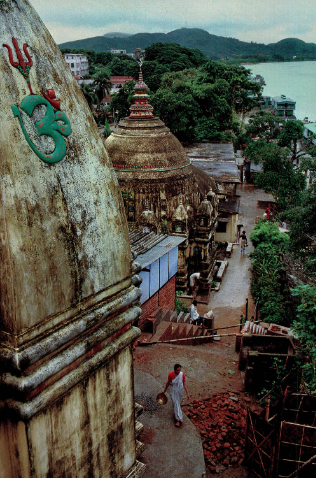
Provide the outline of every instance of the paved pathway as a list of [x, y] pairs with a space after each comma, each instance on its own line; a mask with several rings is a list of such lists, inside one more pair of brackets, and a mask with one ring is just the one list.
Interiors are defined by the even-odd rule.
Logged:
[[162, 391], [162, 385], [151, 374], [143, 372], [139, 370], [135, 370], [135, 400], [144, 405], [144, 413], [139, 417], [139, 421], [144, 425], [144, 431], [140, 439], [146, 443], [145, 449], [141, 456], [140, 461], [146, 464], [146, 468], [145, 477], [152, 478], [201, 478], [205, 470], [204, 455], [200, 436], [194, 424], [183, 413], [183, 423], [181, 429], [174, 427], [172, 403], [168, 392], [169, 402], [163, 406], [159, 406], [155, 400], [156, 395]]
[[[135, 350], [135, 395], [137, 400], [145, 406], [144, 414], [138, 419], [146, 427], [140, 438], [145, 444], [145, 450], [140, 460], [147, 464], [146, 478], [201, 478], [204, 468], [204, 461], [201, 440], [195, 428], [188, 418], [184, 417], [183, 429], [175, 429], [172, 417], [172, 405], [170, 401], [163, 407], [157, 408], [155, 398], [158, 392], [162, 391], [168, 374], [175, 363], [180, 363], [187, 378], [191, 399], [208, 397], [217, 392], [231, 391], [240, 394], [241, 381], [234, 344], [234, 337], [230, 336], [210, 345], [182, 346], [172, 346], [166, 343], [143, 348], [139, 347]], [[220, 291], [212, 293], [209, 305], [199, 304], [199, 312], [204, 313], [212, 307], [215, 313], [215, 327], [230, 325], [239, 322], [240, 314], [244, 312], [245, 301], [250, 291], [250, 261], [248, 255], [253, 246], [248, 245], [246, 255], [240, 255], [240, 246], [235, 246], [229, 262], [229, 266], [223, 279]], [[244, 184], [239, 188], [240, 200], [240, 222], [244, 224], [248, 237], [255, 224], [256, 216], [262, 216], [264, 211], [257, 208], [257, 200], [271, 200], [271, 196], [249, 185]], [[236, 469], [229, 468], [218, 475], [224, 478], [247, 477], [249, 472], [240, 466]], [[236, 332], [235, 328], [226, 332]]]
[[208, 311], [211, 307], [214, 312], [216, 320], [216, 326], [225, 325], [231, 309], [236, 309], [236, 319], [239, 319], [240, 315], [244, 310], [247, 297], [250, 297], [251, 274], [249, 270], [251, 265], [250, 261], [249, 254], [253, 249], [249, 236], [255, 225], [257, 216], [262, 217], [264, 210], [257, 207], [258, 200], [268, 201], [272, 201], [272, 196], [253, 186], [248, 184], [241, 184], [236, 193], [240, 195], [240, 204], [239, 223], [243, 224], [242, 230], [245, 229], [248, 239], [248, 246], [245, 250], [245, 254], [241, 254], [239, 245], [234, 245], [232, 256], [228, 260], [229, 264], [222, 282], [220, 290], [211, 294], [208, 306]]

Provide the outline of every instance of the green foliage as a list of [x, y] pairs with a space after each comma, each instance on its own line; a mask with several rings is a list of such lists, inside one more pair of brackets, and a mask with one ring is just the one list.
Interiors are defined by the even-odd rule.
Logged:
[[290, 223], [290, 242], [291, 250], [303, 257], [314, 255], [313, 248], [310, 247], [311, 239], [316, 233], [316, 194], [315, 187], [312, 186], [309, 190], [304, 190], [300, 196], [300, 203], [294, 208], [287, 208], [283, 214], [285, 220]]
[[95, 93], [98, 99], [98, 104], [99, 106], [101, 102], [107, 93], [109, 93], [111, 89], [110, 74], [110, 72], [108, 68], [104, 68], [97, 69], [93, 76], [94, 82]]
[[167, 65], [162, 64], [155, 60], [151, 61], [144, 61], [142, 65], [142, 69], [144, 78], [146, 79], [146, 83], [152, 92], [156, 92], [160, 85], [163, 74], [170, 71]]
[[284, 209], [298, 205], [300, 201], [301, 194], [305, 187], [306, 180], [304, 174], [299, 170], [295, 169], [293, 164], [288, 154], [288, 150], [279, 146], [274, 143], [267, 143], [264, 139], [249, 142], [245, 151], [245, 156], [256, 164], [262, 163], [262, 172], [256, 175], [255, 182], [259, 187], [273, 194], [278, 204], [279, 209]]
[[283, 264], [282, 255], [285, 251], [287, 247], [288, 239], [286, 235], [279, 232], [277, 224], [262, 220], [255, 227], [249, 236], [255, 247], [254, 251], [250, 254], [252, 265], [252, 295], [259, 298], [259, 307], [262, 320], [279, 324], [289, 325], [289, 319], [286, 310], [282, 279], [283, 269]]
[[183, 303], [179, 297], [183, 294], [181, 291], [176, 291], [175, 304], [175, 310], [177, 313], [178, 314], [181, 312], [187, 313], [189, 312], [189, 308]]
[[168, 232], [168, 222], [165, 218], [163, 221], [162, 219], [161, 226], [161, 234], [167, 234]]
[[316, 391], [316, 340], [315, 336], [316, 328], [316, 287], [311, 285], [302, 285], [292, 289], [292, 295], [298, 297], [300, 302], [297, 308], [297, 317], [293, 324], [294, 330], [300, 342], [302, 350], [306, 358], [305, 363], [302, 367], [303, 379], [309, 391], [315, 393]]
[[207, 61], [206, 57], [200, 50], [188, 48], [175, 43], [154, 43], [145, 48], [145, 57], [146, 61], [155, 61], [160, 64], [165, 65], [168, 69], [168, 71], [177, 71], [200, 66]]
[[309, 59], [316, 59], [316, 45], [313, 43], [306, 43], [301, 40], [293, 38], [285, 39], [273, 44], [262, 44], [254, 42], [249, 43], [232, 38], [227, 38], [210, 34], [204, 30], [196, 28], [181, 28], [168, 33], [145, 33], [130, 35], [124, 38], [110, 38], [105, 36], [101, 36], [63, 43], [60, 47], [67, 48], [77, 48], [92, 50], [99, 52], [103, 52], [108, 51], [112, 48], [125, 49], [129, 52], [133, 51], [138, 47], [144, 48], [156, 42], [160, 42], [164, 44], [176, 43], [184, 47], [197, 48], [210, 58], [218, 59], [222, 58], [226, 58], [240, 62], [245, 60], [255, 62], [292, 60]]
[[262, 219], [255, 227], [251, 233], [250, 238], [254, 246], [257, 247], [264, 243], [267, 243], [277, 247], [279, 252], [284, 253], [288, 245], [289, 239], [286, 234], [280, 233], [277, 223], [273, 223], [266, 220]]
[[276, 138], [280, 132], [279, 128], [275, 126], [276, 121], [276, 117], [270, 113], [265, 111], [260, 111], [255, 114], [250, 116], [249, 122], [245, 129], [246, 131], [246, 136], [248, 136], [248, 141], [250, 136], [255, 136], [268, 142]]
[[[279, 397], [282, 392], [282, 384], [284, 379], [287, 374], [287, 371], [284, 365], [284, 360], [278, 358], [274, 358], [272, 366], [270, 368], [271, 375], [274, 377], [268, 389], [264, 388], [259, 392], [258, 396], [264, 398], [264, 396], [269, 397], [271, 401], [275, 401]], [[265, 405], [266, 399], [261, 401]]]
[[95, 89], [93, 85], [89, 84], [82, 83], [81, 86], [81, 90], [84, 95], [87, 102], [90, 108], [91, 110], [93, 106], [98, 104], [98, 98], [95, 92]]
[[103, 134], [105, 138], [105, 139], [110, 136], [111, 132], [111, 130], [108, 122], [106, 118], [105, 120], [104, 129]]
[[232, 141], [237, 130], [233, 112], [251, 108], [255, 100], [249, 97], [249, 93], [256, 94], [260, 92], [260, 86], [249, 81], [247, 70], [239, 67], [231, 67], [218, 62], [208, 61], [199, 68], [193, 68], [167, 73], [162, 76], [160, 87], [152, 97], [151, 102], [157, 114], [180, 140], [193, 141]]
[[138, 62], [134, 59], [130, 57], [122, 56], [121, 55], [113, 58], [111, 62], [107, 64], [107, 68], [111, 71], [111, 76], [130, 76], [136, 78], [138, 77], [139, 67]]
[[302, 122], [298, 120], [292, 120], [290, 121], [286, 121], [278, 138], [278, 144], [281, 146], [290, 148], [292, 155], [292, 159], [291, 157], [292, 162], [296, 162], [297, 164], [298, 158], [298, 141], [303, 137], [303, 131], [304, 127]]
[[134, 87], [136, 82], [131, 81], [126, 83], [119, 89], [118, 93], [113, 96], [110, 104], [109, 109], [111, 112], [114, 111], [115, 121], [117, 122], [121, 119], [129, 115], [130, 113], [129, 108], [133, 101], [133, 96], [135, 93]]

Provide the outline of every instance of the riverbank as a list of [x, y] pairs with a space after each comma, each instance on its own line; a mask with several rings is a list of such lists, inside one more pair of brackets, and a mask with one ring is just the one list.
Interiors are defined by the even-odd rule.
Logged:
[[315, 80], [316, 72], [316, 61], [294, 61], [290, 62], [281, 62], [259, 63], [245, 66], [250, 69], [253, 76], [259, 75], [263, 76], [266, 84], [263, 88], [263, 95], [272, 96], [278, 96], [284, 94], [296, 102], [295, 114], [296, 118], [302, 120], [307, 117], [312, 122], [316, 121], [316, 84]]

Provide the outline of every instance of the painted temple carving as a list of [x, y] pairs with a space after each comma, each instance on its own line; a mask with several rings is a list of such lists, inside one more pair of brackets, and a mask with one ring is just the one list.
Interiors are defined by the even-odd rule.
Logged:
[[[3, 47], [7, 48], [10, 64], [20, 72], [26, 81], [30, 94], [23, 99], [19, 107], [15, 105], [11, 105], [13, 115], [19, 120], [21, 128], [27, 142], [35, 154], [43, 161], [49, 163], [55, 163], [60, 161], [66, 156], [66, 145], [64, 137], [70, 136], [71, 130], [70, 123], [65, 113], [60, 111], [60, 101], [56, 99], [55, 93], [53, 89], [48, 89], [46, 94], [42, 92], [42, 96], [34, 94], [31, 86], [30, 77], [30, 70], [33, 65], [33, 61], [28, 51], [28, 43], [23, 43], [23, 51], [28, 60], [25, 61], [15, 37], [12, 37], [12, 43], [17, 57], [17, 61], [14, 60], [11, 46], [4, 42]], [[22, 119], [19, 108], [31, 118], [37, 106], [42, 106], [46, 107], [46, 111], [43, 117], [34, 123], [35, 124], [38, 136], [46, 135], [50, 137], [54, 144], [54, 149], [51, 153], [47, 154], [41, 151], [33, 142], [30, 137]]]

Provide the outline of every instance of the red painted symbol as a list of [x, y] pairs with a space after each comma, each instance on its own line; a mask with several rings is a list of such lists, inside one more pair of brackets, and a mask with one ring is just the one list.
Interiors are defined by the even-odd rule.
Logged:
[[[54, 89], [48, 89], [47, 88], [46, 93], [42, 91], [42, 94], [45, 99], [48, 100], [51, 105], [58, 110], [60, 110], [60, 100], [58, 100], [56, 99], [56, 95]], [[61, 114], [57, 114], [57, 116], [61, 116], [63, 114], [59, 113]]]
[[23, 44], [23, 50], [26, 56], [28, 61], [24, 61], [24, 60], [16, 39], [13, 37], [12, 39], [13, 45], [15, 49], [18, 61], [14, 61], [11, 47], [7, 43], [2, 45], [8, 49], [8, 51], [10, 64], [14, 67], [19, 69], [19, 70], [26, 80], [31, 94], [33, 94], [31, 86], [29, 79], [29, 72], [33, 64], [33, 62], [29, 53], [27, 50], [28, 46], [27, 43]]

